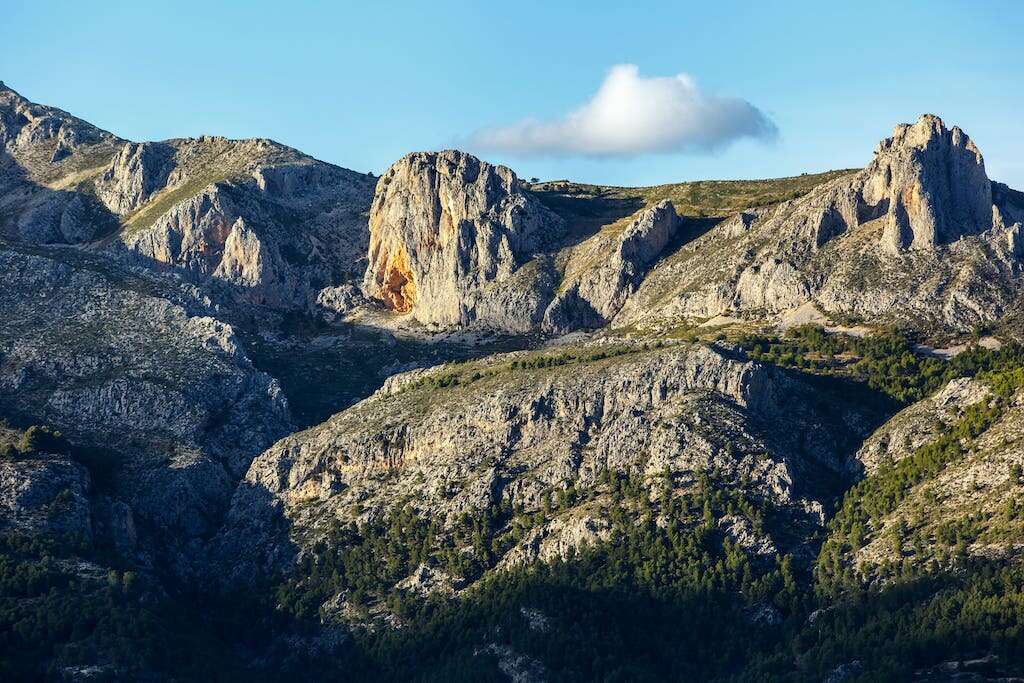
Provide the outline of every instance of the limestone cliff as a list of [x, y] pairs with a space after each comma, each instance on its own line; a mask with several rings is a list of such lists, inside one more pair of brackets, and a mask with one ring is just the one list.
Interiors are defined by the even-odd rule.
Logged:
[[898, 125], [892, 137], [880, 143], [873, 160], [864, 170], [822, 185], [803, 197], [725, 221], [656, 264], [612, 324], [662, 326], [727, 314], [766, 318], [811, 301], [827, 312], [964, 330], [980, 322], [998, 319], [1010, 310], [1020, 292], [1019, 224], [1024, 218], [1019, 196], [986, 179], [982, 157], [968, 137], [957, 128], [947, 129], [937, 117], [925, 115], [914, 125]]
[[242, 301], [287, 309], [314, 310], [320, 289], [358, 281], [363, 272], [367, 243], [366, 216], [372, 195], [373, 179], [314, 159], [268, 139], [234, 140], [214, 136], [141, 143], [124, 141], [58, 109], [35, 104], [0, 84], [0, 236], [27, 242], [92, 243], [143, 264], [180, 269], [197, 280], [213, 278], [231, 287]]
[[670, 201], [665, 200], [649, 209], [642, 211], [622, 229], [604, 230], [570, 250], [558, 294], [545, 314], [545, 328], [552, 331], [569, 331], [574, 329], [603, 327], [617, 314], [627, 299], [641, 283], [649, 268], [659, 259], [681, 230], [681, 221]]
[[116, 220], [97, 198], [92, 184], [121, 142], [117, 137], [61, 110], [31, 102], [0, 82], [0, 236], [36, 242], [81, 242], [93, 239], [116, 228]]
[[508, 168], [490, 165], [462, 152], [415, 153], [398, 160], [379, 180], [370, 215], [369, 261], [363, 282], [367, 294], [395, 312], [408, 313], [422, 323], [444, 327], [469, 325], [478, 321], [509, 329], [529, 329], [540, 321], [546, 301], [541, 297], [520, 307], [494, 305], [514, 286], [529, 300], [538, 281], [530, 276], [516, 283], [516, 277], [530, 258], [561, 236], [562, 224], [557, 217], [520, 190], [518, 178]]
[[213, 312], [195, 290], [153, 277], [117, 268], [116, 264], [67, 248], [11, 247], [0, 245], [0, 319], [0, 415], [24, 424], [47, 424], [58, 428], [78, 446], [101, 449], [115, 480], [113, 495], [127, 505], [149, 539], [143, 553], [166, 552], [176, 562], [175, 550], [217, 527], [237, 480], [244, 474], [252, 457], [292, 429], [288, 407], [276, 381], [255, 369], [241, 348], [231, 327], [211, 316]]
[[[25, 536], [85, 545], [91, 544], [93, 539], [93, 524], [91, 508], [88, 496], [92, 487], [90, 476], [83, 466], [71, 460], [66, 454], [35, 453], [28, 457], [0, 457], [0, 532], [16, 532]], [[0, 428], [0, 449], [4, 446], [4, 440], [10, 430]]]
[[864, 206], [872, 207], [871, 213], [885, 212], [885, 243], [894, 249], [913, 248], [926, 249], [936, 245], [952, 243], [962, 236], [980, 233], [992, 228], [992, 193], [982, 157], [972, 140], [956, 126], [949, 130], [937, 116], [924, 115], [914, 124], [897, 126], [892, 137], [881, 142], [872, 162], [866, 170], [862, 194]]
[[168, 184], [169, 176], [175, 167], [173, 161], [174, 147], [166, 143], [126, 143], [120, 149], [96, 182], [97, 195], [107, 208], [118, 215], [126, 215], [139, 208], [149, 200], [153, 195]]
[[[528, 512], [544, 508], [544, 499], [569, 486], [585, 489], [598, 484], [605, 469], [654, 478], [667, 469], [690, 483], [698, 472], [715, 470], [726, 481], [745, 481], [748, 488], [812, 526], [820, 521], [821, 482], [844, 478], [857, 436], [873, 422], [870, 414], [837, 400], [833, 405], [796, 400], [815, 391], [793, 377], [768, 367], [732, 360], [711, 348], [683, 345], [651, 350], [638, 345], [598, 346], [501, 355], [456, 368], [442, 367], [395, 377], [373, 396], [316, 427], [280, 441], [254, 461], [233, 504], [228, 527], [216, 545], [234, 558], [247, 557], [240, 570], [287, 568], [291, 551], [290, 538], [302, 548], [316, 541], [326, 519], [352, 520], [379, 515], [399, 501], [408, 501], [443, 530], [456, 525], [463, 513], [476, 513], [504, 503]], [[601, 524], [562, 520], [509, 557], [530, 558], [554, 548], [600, 539]], [[275, 520], [279, 510], [284, 511], [285, 526]]]
[[180, 268], [197, 276], [214, 278], [231, 286], [248, 302], [283, 308], [313, 309], [320, 289], [358, 278], [366, 248], [365, 213], [369, 205], [372, 180], [364, 175], [334, 167], [267, 140], [229, 140], [213, 136], [162, 143], [126, 144], [97, 182], [97, 194], [124, 224], [113, 247], [148, 262]]

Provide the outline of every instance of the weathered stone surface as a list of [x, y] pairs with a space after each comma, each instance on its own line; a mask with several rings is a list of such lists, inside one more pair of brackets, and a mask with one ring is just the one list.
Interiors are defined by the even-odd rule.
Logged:
[[117, 215], [125, 215], [141, 207], [156, 193], [168, 184], [168, 178], [175, 167], [173, 160], [174, 150], [173, 146], [167, 143], [126, 143], [120, 149], [101, 176], [96, 181], [96, 193], [105, 206]]
[[392, 310], [409, 314], [422, 323], [446, 327], [468, 325], [481, 322], [508, 329], [528, 328], [538, 323], [544, 309], [487, 304], [503, 298], [503, 287], [533, 287], [533, 278], [515, 278], [526, 262], [545, 245], [561, 235], [561, 220], [520, 190], [518, 178], [508, 168], [490, 165], [462, 152], [414, 153], [398, 161], [380, 178], [370, 215], [369, 262], [363, 284], [367, 294]]
[[276, 381], [255, 369], [239, 345], [231, 327], [210, 316], [211, 311], [189, 288], [122, 270], [102, 259], [91, 259], [71, 248], [49, 250], [2, 247], [0, 251], [0, 319], [0, 413], [22, 422], [55, 425], [75, 443], [107, 450], [117, 477], [116, 495], [130, 506], [134, 517], [152, 534], [173, 545], [214, 530], [237, 482], [255, 454], [292, 429], [288, 408]]
[[90, 478], [84, 467], [63, 456], [51, 454], [35, 454], [30, 457], [0, 458], [0, 530], [15, 530], [26, 536], [49, 538], [65, 543], [71, 542], [87, 546], [92, 543], [92, 530], [89, 500]]
[[[814, 482], [842, 476], [848, 466], [842, 454], [853, 452], [848, 440], [871, 422], [856, 410], [839, 405], [825, 414], [796, 398], [813, 391], [787, 375], [767, 367], [730, 360], [709, 348], [680, 346], [658, 350], [636, 350], [609, 358], [540, 369], [518, 368], [528, 354], [495, 355], [463, 371], [466, 376], [482, 375], [471, 383], [443, 389], [428, 381], [445, 370], [417, 371], [413, 382], [392, 382], [370, 398], [318, 426], [280, 441], [254, 461], [233, 503], [227, 530], [216, 544], [236, 559], [248, 553], [240, 571], [287, 567], [295, 543], [312, 543], [322, 528], [319, 519], [349, 520], [358, 508], [371, 516], [389, 508], [397, 500], [405, 500], [447, 529], [462, 516], [504, 502], [528, 511], [541, 509], [544, 491], [594, 486], [605, 469], [656, 477], [667, 469], [691, 481], [697, 471], [719, 471], [727, 480], [747, 481], [747, 490], [794, 511], [794, 517], [812, 525], [820, 522]], [[557, 518], [510, 553], [508, 563], [555, 557], [603, 537], [601, 520]]]
[[885, 244], [894, 249], [910, 247], [924, 249], [953, 242], [962, 236], [984, 232], [992, 226], [992, 194], [981, 154], [965, 133], [956, 127], [948, 130], [938, 116], [924, 115], [914, 124], [897, 126], [892, 137], [881, 142], [869, 167], [862, 191], [863, 202], [885, 213]]
[[677, 234], [681, 223], [670, 201], [665, 200], [642, 212], [620, 232], [602, 233], [573, 249], [569, 262], [559, 288], [560, 292], [545, 314], [545, 327], [554, 331], [570, 331], [574, 329], [604, 326], [619, 311], [626, 299], [639, 285], [648, 268], [653, 265]]
[[366, 215], [371, 201], [374, 178], [333, 166], [266, 139], [234, 140], [214, 136], [143, 143], [126, 142], [60, 110], [32, 103], [4, 86], [0, 96], [0, 236], [28, 242], [91, 242], [102, 238], [106, 246], [143, 264], [180, 268], [197, 279], [214, 278], [233, 287], [242, 301], [289, 309], [312, 310], [319, 290], [360, 279], [367, 249]]
[[965, 409], [991, 397], [993, 392], [979, 380], [965, 378], [952, 381], [941, 391], [904, 409], [888, 421], [867, 439], [859, 450], [855, 460], [868, 472], [872, 472], [884, 463], [896, 462], [912, 454], [916, 449], [932, 440], [962, 417]]
[[819, 186], [804, 197], [728, 220], [658, 262], [615, 318], [612, 326], [639, 325], [658, 327], [730, 314], [766, 318], [813, 300], [823, 311], [961, 330], [1004, 316], [1020, 296], [1019, 240], [1020, 196], [987, 181], [981, 156], [974, 144], [958, 128], [947, 129], [937, 117], [925, 115], [915, 124], [898, 126], [893, 136], [880, 144], [873, 161], [864, 170]]
[[355, 283], [333, 287], [326, 287], [317, 294], [316, 303], [317, 311], [320, 316], [329, 321], [334, 321], [342, 318], [345, 314], [366, 304], [367, 302], [360, 288]]
[[118, 138], [58, 109], [33, 103], [0, 83], [0, 236], [37, 242], [79, 242], [89, 240], [116, 227], [116, 220], [97, 199], [92, 189], [92, 180], [101, 173], [103, 165], [112, 157], [120, 142]]
[[579, 516], [567, 516], [555, 519], [541, 527], [531, 530], [526, 538], [514, 547], [502, 558], [499, 568], [507, 568], [529, 564], [536, 561], [547, 562], [570, 559], [576, 553], [608, 541], [611, 536], [611, 522], [584, 514]]
[[[1001, 399], [1002, 406], [993, 410], [997, 400], [991, 389], [979, 380], [961, 379], [950, 382], [942, 391], [899, 412], [872, 434], [858, 451], [857, 459], [868, 473], [877, 473], [886, 463], [899, 462], [957, 428], [970, 409], [991, 411], [992, 421], [974, 437], [962, 436], [958, 440], [963, 449], [956, 453], [944, 447], [942, 467], [935, 471], [926, 471], [901, 492], [892, 511], [870, 522], [870, 540], [855, 550], [849, 564], [870, 580], [888, 563], [903, 562], [920, 569], [929, 565], [947, 571], [958, 553], [990, 560], [1016, 559], [1024, 557], [1024, 546], [1020, 541], [1024, 523], [1017, 512], [1023, 480], [1019, 473], [1024, 461], [1024, 393]], [[977, 430], [979, 423], [976, 414], [972, 422]]]
[[[826, 183], [805, 196], [774, 207], [746, 210], [678, 249], [681, 222], [668, 204], [651, 207], [625, 224], [614, 223], [574, 244], [532, 239], [525, 217], [519, 226], [508, 206], [531, 206], [514, 185], [512, 173], [457, 152], [411, 155], [398, 162], [380, 181], [371, 216], [371, 247], [364, 288], [368, 295], [393, 310], [438, 327], [465, 327], [481, 322], [510, 331], [540, 329], [561, 333], [583, 328], [641, 325], [657, 327], [738, 312], [751, 317], [770, 317], [813, 300], [826, 312], [898, 319], [919, 325], [927, 321], [958, 330], [1004, 315], [1019, 293], [1021, 202], [1016, 192], [993, 189], [975, 144], [958, 128], [947, 129], [939, 118], [926, 114], [915, 124], [898, 126], [892, 137], [881, 142], [871, 163], [862, 171]], [[490, 195], [489, 185], [503, 188]]]
[[67, 170], [67, 166], [55, 166], [66, 160], [70, 156], [88, 151], [93, 145], [103, 145], [108, 149], [119, 141], [115, 136], [71, 115], [63, 110], [31, 102], [0, 82], [0, 140], [4, 144], [4, 154], [16, 160], [30, 175], [40, 178], [51, 177], [56, 170]]
[[549, 679], [547, 671], [542, 662], [532, 657], [516, 651], [507, 645], [490, 644], [476, 652], [476, 656], [487, 655], [497, 658], [498, 668], [510, 683], [543, 683]]
[[320, 162], [269, 140], [234, 140], [206, 137], [143, 145], [127, 144], [108, 169], [98, 190], [108, 205], [122, 216], [123, 230], [114, 246], [147, 261], [177, 267], [199, 276], [215, 278], [232, 286], [245, 301], [282, 308], [312, 309], [319, 289], [358, 278], [367, 247], [366, 217], [374, 182], [370, 177]]

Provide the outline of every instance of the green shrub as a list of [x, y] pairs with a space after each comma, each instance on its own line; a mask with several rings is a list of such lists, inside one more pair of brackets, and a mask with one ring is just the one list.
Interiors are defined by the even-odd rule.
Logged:
[[45, 426], [30, 426], [21, 436], [16, 444], [17, 450], [24, 455], [30, 455], [46, 453], [61, 454], [69, 454], [71, 449], [70, 443], [63, 437], [61, 433]]

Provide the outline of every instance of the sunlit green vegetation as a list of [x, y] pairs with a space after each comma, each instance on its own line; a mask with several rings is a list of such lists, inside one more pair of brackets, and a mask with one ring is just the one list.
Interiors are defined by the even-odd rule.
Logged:
[[748, 208], [770, 205], [802, 196], [817, 186], [853, 172], [853, 170], [839, 170], [776, 179], [748, 180], [697, 181], [635, 188], [591, 185], [560, 180], [531, 184], [529, 190], [556, 211], [573, 217], [584, 216], [600, 217], [621, 205], [629, 213], [651, 206], [665, 199], [672, 201], [678, 213], [687, 216], [729, 216]]
[[553, 351], [533, 352], [505, 363], [484, 364], [472, 361], [449, 363], [443, 368], [409, 384], [403, 390], [408, 391], [425, 388], [435, 389], [469, 385], [482, 379], [494, 377], [511, 372], [556, 368], [569, 365], [583, 365], [630, 354], [663, 348], [664, 342], [658, 342], [633, 345], [620, 345], [597, 348], [591, 347], [573, 348], [563, 351]]
[[991, 372], [1020, 368], [1024, 363], [1024, 346], [1014, 343], [995, 351], [974, 345], [947, 361], [915, 352], [913, 342], [905, 335], [895, 332], [860, 337], [828, 332], [816, 324], [794, 327], [783, 336], [745, 335], [737, 341], [749, 354], [752, 359], [814, 372], [825, 372], [845, 375], [864, 382], [871, 388], [883, 392], [900, 403], [910, 403], [931, 394], [955, 378], [974, 376], [981, 372]]

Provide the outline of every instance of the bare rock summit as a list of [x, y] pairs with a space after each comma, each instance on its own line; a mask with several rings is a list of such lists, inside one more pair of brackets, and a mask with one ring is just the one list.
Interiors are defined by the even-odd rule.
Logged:
[[963, 235], [983, 232], [992, 226], [992, 192], [981, 153], [970, 138], [958, 127], [947, 129], [941, 119], [933, 115], [922, 115], [914, 125], [902, 124], [895, 128], [893, 135], [880, 143], [872, 162], [865, 171], [863, 199], [866, 204], [885, 209], [886, 221], [885, 241], [893, 248], [922, 248], [951, 243]]
[[531, 327], [541, 317], [546, 301], [527, 302], [520, 307], [497, 304], [520, 269], [545, 243], [562, 232], [561, 220], [521, 190], [517, 176], [507, 167], [490, 165], [462, 152], [450, 150], [436, 153], [414, 153], [400, 159], [380, 178], [370, 214], [369, 262], [363, 284], [368, 295], [394, 311], [411, 314], [418, 322], [441, 326], [464, 326], [479, 321], [489, 321], [500, 327]]

